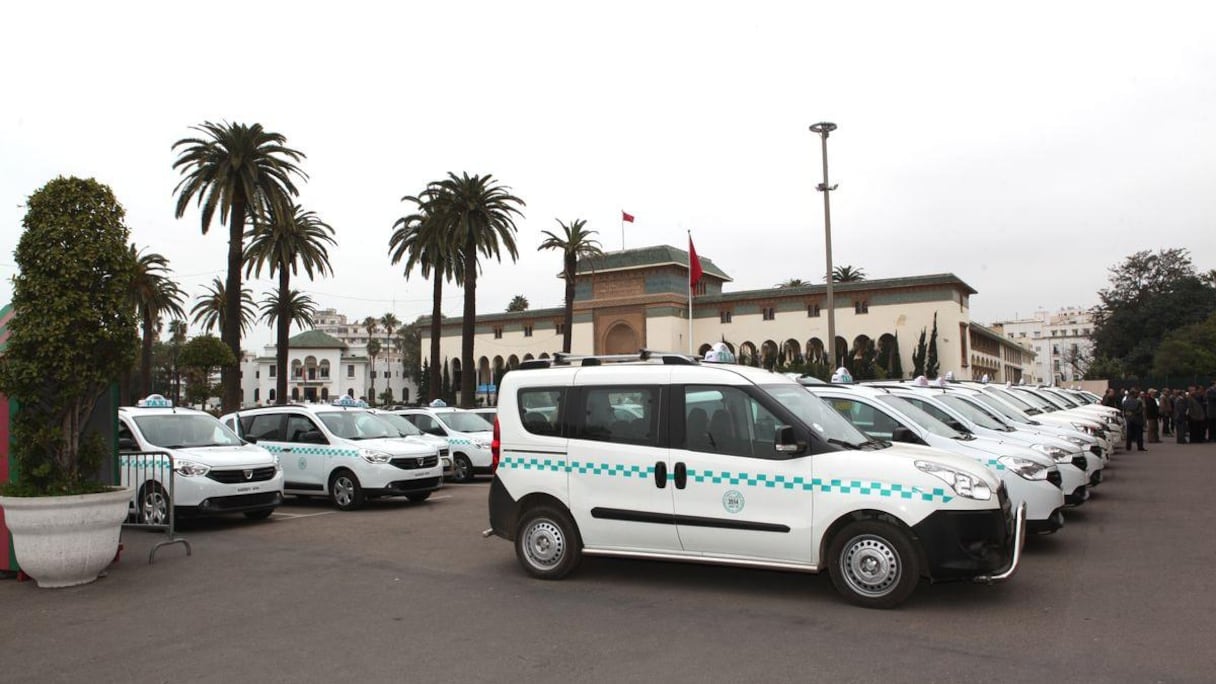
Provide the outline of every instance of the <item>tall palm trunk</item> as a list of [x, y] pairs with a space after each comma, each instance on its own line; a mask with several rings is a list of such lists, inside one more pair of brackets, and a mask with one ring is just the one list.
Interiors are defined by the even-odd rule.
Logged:
[[476, 307], [477, 249], [472, 226], [463, 226], [466, 241], [464, 247], [464, 270], [465, 276], [463, 317], [462, 324], [462, 348], [461, 359], [462, 373], [460, 387], [460, 406], [467, 408], [475, 407], [475, 393], [478, 369], [474, 365], [474, 342]]
[[564, 261], [565, 297], [563, 343], [563, 352], [571, 353], [572, 339], [573, 309], [575, 294], [575, 274], [577, 263], [577, 256], [573, 254], [566, 254]]
[[142, 319], [143, 333], [141, 341], [141, 351], [140, 382], [139, 397], [146, 397], [151, 394], [152, 377], [153, 321], [150, 308], [146, 307]]
[[288, 365], [288, 346], [290, 323], [290, 295], [289, 280], [290, 274], [286, 264], [280, 263], [279, 268], [279, 295], [278, 310], [276, 322], [276, 403], [281, 405], [287, 403]]
[[442, 318], [441, 309], [443, 282], [444, 275], [437, 268], [434, 272], [434, 282], [433, 305], [430, 338], [430, 361], [428, 371], [428, 402], [440, 397], [441, 387], [440, 350], [440, 339], [442, 332]]
[[221, 367], [221, 380], [223, 389], [222, 406], [224, 412], [232, 412], [240, 409], [241, 399], [240, 372], [241, 343], [241, 274], [245, 217], [247, 206], [247, 199], [238, 191], [232, 206], [228, 252], [228, 270], [226, 286], [225, 321], [221, 332], [222, 340], [230, 349], [236, 361], [235, 365]]

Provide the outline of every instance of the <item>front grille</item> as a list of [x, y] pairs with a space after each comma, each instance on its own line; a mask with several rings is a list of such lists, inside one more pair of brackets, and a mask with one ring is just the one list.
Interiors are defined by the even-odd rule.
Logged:
[[226, 484], [236, 484], [248, 482], [258, 482], [270, 480], [274, 477], [276, 470], [274, 466], [246, 469], [238, 469], [212, 470], [208, 472], [207, 477], [215, 481]]
[[277, 504], [281, 499], [281, 494], [277, 491], [220, 497], [212, 497], [204, 501], [199, 508], [203, 510], [217, 511], [238, 509]]
[[440, 457], [444, 457], [448, 456], [450, 452], [449, 448], [444, 447], [446, 448], [440, 448], [438, 451]]
[[1095, 456], [1102, 457], [1102, 450], [1101, 446], [1097, 445], [1090, 445], [1090, 450]]
[[438, 488], [440, 482], [440, 478], [421, 478], [414, 480], [396, 481], [389, 484], [386, 489], [398, 492], [421, 491], [429, 491]]
[[390, 461], [391, 465], [404, 470], [424, 469], [436, 466], [438, 463], [439, 457], [435, 455], [411, 457], [401, 457], [395, 458]]
[[1077, 455], [1072, 458], [1071, 461], [1072, 464], [1083, 471], [1088, 467], [1088, 463], [1086, 458], [1082, 455]]
[[1057, 487], [1062, 489], [1062, 478], [1058, 470], [1054, 470], [1047, 473], [1047, 481]]

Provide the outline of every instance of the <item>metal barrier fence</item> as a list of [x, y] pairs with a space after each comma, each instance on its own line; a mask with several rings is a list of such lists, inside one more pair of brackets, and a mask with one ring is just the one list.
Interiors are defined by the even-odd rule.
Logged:
[[183, 544], [189, 557], [193, 550], [187, 540], [176, 535], [174, 510], [176, 500], [175, 495], [174, 458], [166, 452], [119, 452], [118, 463], [122, 485], [132, 487], [135, 491], [124, 528], [163, 530], [168, 538], [155, 544], [149, 552], [148, 563], [152, 563], [158, 550], [162, 547], [173, 544]]

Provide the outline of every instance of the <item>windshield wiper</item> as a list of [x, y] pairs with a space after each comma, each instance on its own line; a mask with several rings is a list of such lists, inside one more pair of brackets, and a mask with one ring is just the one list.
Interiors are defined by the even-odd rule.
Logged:
[[892, 446], [892, 442], [888, 441], [871, 438], [859, 446], [863, 450], [875, 450], [888, 448]]
[[839, 439], [835, 438], [828, 438], [825, 440], [829, 443], [844, 447], [851, 450], [859, 450], [861, 447], [861, 445], [856, 444]]

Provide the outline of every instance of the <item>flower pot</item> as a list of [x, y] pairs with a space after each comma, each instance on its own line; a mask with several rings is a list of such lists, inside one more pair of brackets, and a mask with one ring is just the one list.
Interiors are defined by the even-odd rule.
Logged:
[[21, 570], [34, 579], [39, 587], [52, 588], [73, 586], [94, 581], [113, 560], [118, 549], [122, 523], [127, 515], [133, 491], [127, 488], [95, 494], [47, 497], [0, 497], [0, 507], [4, 508], [6, 523], [12, 535], [15, 555]]

